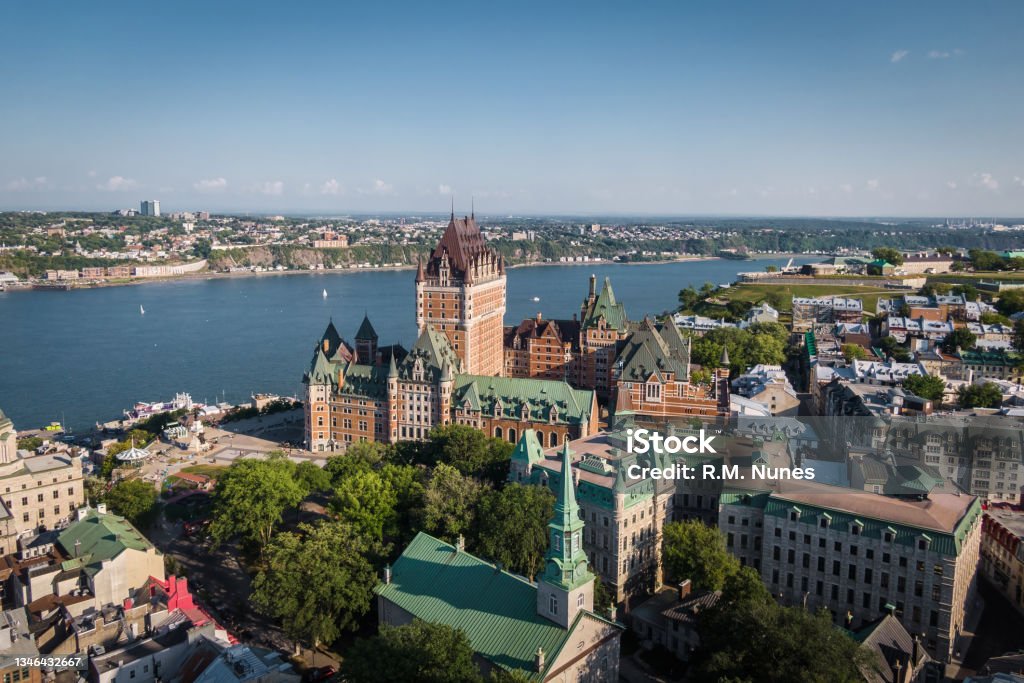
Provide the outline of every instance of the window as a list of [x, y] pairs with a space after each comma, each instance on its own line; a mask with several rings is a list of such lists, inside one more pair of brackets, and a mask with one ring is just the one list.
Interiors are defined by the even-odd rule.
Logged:
[[553, 615], [557, 615], [558, 611], [558, 603], [557, 599], [555, 595], [549, 595], [549, 613]]
[[584, 607], [585, 597], [583, 593], [580, 593], [577, 598], [577, 606], [578, 608], [582, 608]]

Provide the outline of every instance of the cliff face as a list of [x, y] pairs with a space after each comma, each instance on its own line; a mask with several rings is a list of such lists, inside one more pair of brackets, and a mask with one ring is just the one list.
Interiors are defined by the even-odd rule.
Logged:
[[417, 255], [425, 250], [409, 247], [379, 245], [357, 246], [341, 249], [319, 249], [282, 245], [243, 247], [211, 251], [209, 262], [211, 270], [225, 270], [237, 267], [262, 267], [271, 268], [279, 265], [295, 269], [307, 269], [311, 266], [322, 266], [328, 269], [338, 265], [346, 266], [363, 263], [391, 265], [395, 264], [410, 265], [416, 262]]

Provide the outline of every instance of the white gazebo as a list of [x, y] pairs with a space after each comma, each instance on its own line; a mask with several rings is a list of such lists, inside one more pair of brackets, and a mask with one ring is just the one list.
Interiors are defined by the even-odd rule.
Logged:
[[131, 448], [115, 455], [116, 459], [122, 464], [139, 464], [150, 456], [150, 452], [146, 449], [136, 447], [133, 440]]

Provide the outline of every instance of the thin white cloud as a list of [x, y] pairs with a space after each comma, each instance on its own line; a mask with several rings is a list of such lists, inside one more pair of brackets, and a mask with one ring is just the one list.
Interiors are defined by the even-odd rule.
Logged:
[[97, 171], [93, 170], [89, 170], [91, 171], [88, 171], [87, 175], [89, 178], [93, 178], [97, 176]]
[[442, 195], [448, 195], [452, 194], [452, 187], [447, 184], [440, 184], [438, 188], [438, 193]]
[[890, 63], [898, 63], [904, 59], [910, 54], [910, 50], [900, 49], [902, 50], [897, 50], [890, 54]]
[[360, 194], [390, 195], [394, 193], [394, 189], [392, 185], [380, 179], [375, 179], [371, 188], [360, 188], [356, 191]]
[[227, 188], [228, 182], [224, 177], [218, 177], [217, 178], [205, 179], [196, 182], [193, 186], [197, 191], [207, 193], [215, 193], [222, 192]]
[[1013, 184], [1024, 187], [1024, 178], [1018, 177], [1020, 176], [1015, 176], [1013, 179]]
[[31, 179], [27, 179], [23, 177], [10, 181], [5, 187], [6, 190], [12, 192], [19, 192], [35, 190], [44, 188], [48, 186], [47, 178], [43, 176], [39, 176]]
[[866, 181], [866, 187], [868, 190], [875, 191], [879, 189], [880, 183], [878, 179], [870, 179]]
[[843, 192], [850, 195], [853, 191], [853, 186], [848, 183], [844, 183], [839, 186], [839, 189]]
[[991, 173], [985, 172], [980, 172], [973, 175], [971, 181], [972, 185], [991, 191], [995, 192], [999, 190], [1000, 184]]
[[955, 181], [951, 180], [946, 182], [946, 186], [950, 189], [955, 191], [958, 187], [958, 183]]
[[963, 55], [964, 51], [959, 48], [951, 50], [932, 50], [927, 53], [927, 57], [930, 59], [946, 59]]
[[96, 185], [96, 188], [101, 191], [119, 192], [120, 191], [128, 191], [136, 188], [138, 184], [135, 180], [118, 175], [110, 177], [106, 182]]
[[339, 195], [344, 193], [344, 188], [336, 179], [332, 178], [323, 183], [320, 188], [320, 193], [324, 195]]
[[284, 183], [281, 181], [266, 181], [256, 186], [256, 191], [262, 194], [272, 196], [279, 196], [283, 193]]

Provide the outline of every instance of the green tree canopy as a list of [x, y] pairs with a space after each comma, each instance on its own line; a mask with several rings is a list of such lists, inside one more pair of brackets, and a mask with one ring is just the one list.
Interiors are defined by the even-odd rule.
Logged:
[[940, 402], [943, 397], [945, 389], [945, 381], [942, 377], [934, 375], [919, 375], [913, 374], [907, 376], [903, 383], [903, 388], [916, 396], [936, 402]]
[[841, 351], [845, 359], [849, 362], [855, 360], [862, 360], [868, 357], [868, 353], [862, 346], [855, 344], [843, 344], [841, 347]]
[[977, 338], [975, 334], [966, 328], [956, 328], [942, 340], [942, 349], [948, 353], [955, 353], [958, 349], [963, 350], [968, 350], [972, 349], [976, 346]]
[[451, 424], [434, 428], [431, 432], [429, 441], [423, 453], [427, 466], [442, 463], [455, 467], [460, 473], [498, 484], [504, 480], [508, 470], [508, 464], [515, 444], [488, 436], [479, 430], [465, 425]]
[[453, 467], [440, 462], [434, 469], [425, 490], [423, 515], [424, 527], [430, 533], [450, 542], [454, 542], [460, 534], [467, 537], [475, 526], [477, 505], [487, 488], [471, 477], [465, 476]]
[[303, 490], [295, 478], [296, 465], [282, 456], [265, 460], [244, 459], [236, 461], [220, 476], [213, 494], [214, 503], [209, 531], [215, 543], [222, 543], [232, 536], [239, 535], [246, 541], [256, 543], [261, 551], [268, 545], [285, 510], [294, 507], [302, 500]]
[[1019, 312], [1024, 311], [1024, 289], [1016, 289], [1003, 292], [1001, 292], [998, 299], [993, 304], [997, 310], [1005, 316], [1009, 316]]
[[316, 525], [300, 524], [297, 533], [286, 532], [278, 534], [267, 548], [266, 565], [253, 581], [251, 600], [255, 608], [263, 614], [279, 620], [289, 637], [316, 647], [321, 643], [332, 643], [345, 630], [356, 630], [359, 619], [369, 611], [377, 576], [368, 558], [382, 555], [380, 546], [362, 536], [349, 524], [342, 522], [323, 522]]
[[379, 541], [383, 540], [385, 527], [393, 529], [397, 520], [397, 496], [395, 491], [376, 470], [365, 469], [352, 472], [336, 485], [332, 506], [338, 513], [341, 519], [351, 524], [356, 530], [370, 538]]
[[721, 358], [723, 348], [727, 349], [733, 375], [743, 371], [748, 367], [759, 363], [770, 364], [782, 364], [787, 356], [785, 352], [789, 334], [785, 327], [778, 323], [756, 323], [745, 329], [726, 327], [708, 331], [703, 337], [695, 338], [692, 345], [692, 360], [706, 368], [716, 368]]
[[897, 249], [890, 247], [879, 247], [872, 250], [872, 255], [874, 258], [883, 260], [895, 266], [903, 265], [904, 261], [903, 254]]
[[796, 681], [811, 683], [858, 683], [864, 680], [860, 672], [868, 660], [866, 651], [860, 649], [857, 643], [842, 631], [834, 627], [828, 612], [810, 613], [798, 607], [783, 608], [767, 600], [743, 600], [724, 604], [703, 613], [699, 626], [701, 647], [695, 655], [690, 673], [693, 680], [698, 682], [741, 681], [764, 683], [789, 683]]
[[553, 515], [555, 498], [547, 487], [511, 483], [499, 491], [488, 492], [482, 497], [479, 508], [479, 531], [477, 547], [480, 553], [516, 573], [532, 578], [543, 567], [543, 557], [548, 545], [547, 525]]
[[295, 471], [295, 477], [300, 487], [305, 495], [316, 492], [322, 492], [330, 490], [331, 486], [331, 475], [313, 461], [304, 461], [297, 464]]
[[987, 408], [997, 408], [1001, 405], [1002, 399], [1002, 393], [998, 385], [992, 382], [986, 382], [983, 384], [973, 384], [960, 387], [957, 394], [959, 405], [964, 408], [972, 408], [976, 407]]
[[158, 493], [153, 485], [140, 479], [130, 479], [120, 481], [109, 490], [103, 497], [104, 502], [108, 505], [113, 512], [124, 517], [138, 528], [144, 529], [153, 521], [157, 507]]
[[666, 571], [676, 580], [690, 579], [694, 587], [701, 590], [721, 590], [728, 576], [738, 570], [739, 563], [726, 549], [725, 538], [720, 530], [709, 526], [697, 519], [665, 524], [663, 532], [663, 560]]
[[416, 620], [411, 623], [399, 627], [382, 626], [379, 634], [373, 638], [357, 640], [347, 653], [341, 668], [341, 676], [352, 683], [406, 683], [410, 681], [425, 683], [481, 683], [482, 679], [477, 666], [473, 660], [473, 650], [466, 633], [445, 624], [435, 624]]

